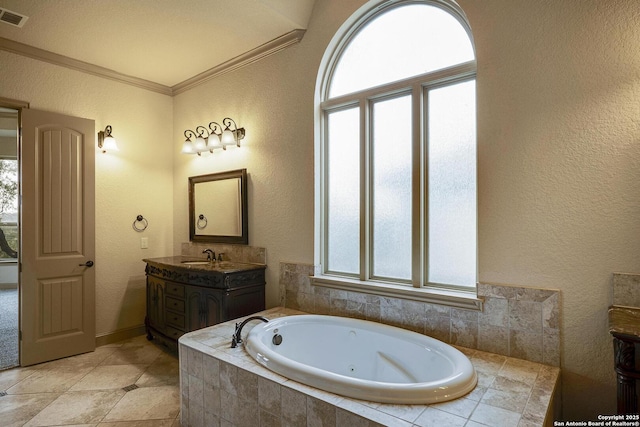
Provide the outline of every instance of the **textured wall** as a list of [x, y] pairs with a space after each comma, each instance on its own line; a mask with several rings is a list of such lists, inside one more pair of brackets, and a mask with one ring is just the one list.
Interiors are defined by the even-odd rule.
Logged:
[[611, 301], [613, 271], [640, 272], [640, 191], [640, 140], [640, 3], [633, 1], [493, 1], [486, 2], [461, 1], [474, 31], [478, 61], [479, 213], [479, 269], [481, 281], [560, 289], [562, 293], [562, 350], [564, 415], [569, 419], [615, 412], [615, 388], [611, 339], [607, 331], [607, 309]]
[[[640, 30], [640, 3], [634, 1], [572, 0], [459, 0], [459, 4], [466, 11], [474, 33], [478, 62], [479, 222], [479, 277], [481, 281], [561, 290], [562, 317], [561, 338], [565, 418], [582, 418], [616, 411], [611, 340], [607, 332], [607, 308], [611, 302], [611, 278], [614, 271], [640, 272], [640, 192], [636, 189], [640, 178]], [[175, 98], [174, 247], [187, 240], [187, 176], [247, 166], [250, 177], [250, 244], [267, 248], [269, 306], [278, 303], [277, 274], [279, 261], [313, 263], [313, 97], [315, 80], [322, 55], [336, 29], [365, 1], [323, 0], [317, 2], [306, 35], [299, 45], [245, 68], [223, 76]], [[229, 115], [247, 129], [247, 143], [237, 153], [219, 153], [212, 159], [178, 156], [182, 130]]]
[[[0, 97], [28, 101], [32, 108], [94, 119], [97, 131], [111, 125], [120, 148], [120, 152], [103, 154], [96, 149], [96, 328], [99, 335], [142, 325], [145, 312], [145, 282], [143, 257], [162, 256], [172, 253], [173, 200], [171, 179], [172, 169], [171, 135], [172, 129], [172, 101], [169, 97], [1, 51], [0, 54]], [[143, 233], [136, 233], [131, 226], [137, 214], [142, 214], [149, 220], [149, 228]], [[140, 249], [140, 236], [149, 237], [149, 249]]]

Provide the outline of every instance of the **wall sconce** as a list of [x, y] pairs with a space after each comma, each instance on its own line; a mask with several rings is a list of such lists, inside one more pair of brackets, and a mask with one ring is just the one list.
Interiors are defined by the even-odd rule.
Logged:
[[240, 142], [245, 136], [245, 128], [237, 128], [236, 122], [229, 118], [224, 118], [222, 122], [224, 126], [224, 130], [220, 124], [211, 121], [207, 127], [201, 126], [197, 126], [194, 131], [188, 129], [184, 131], [185, 139], [182, 150], [182, 154], [196, 154], [200, 156], [202, 152], [208, 151], [211, 153], [218, 148], [225, 150], [227, 146], [234, 145], [240, 148]]
[[115, 138], [112, 135], [112, 128], [109, 124], [104, 131], [98, 131], [98, 148], [102, 150], [103, 153], [106, 153], [108, 151], [119, 151]]

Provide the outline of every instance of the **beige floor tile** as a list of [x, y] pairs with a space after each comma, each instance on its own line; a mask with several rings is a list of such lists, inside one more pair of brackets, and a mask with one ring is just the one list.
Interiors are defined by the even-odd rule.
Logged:
[[97, 366], [115, 351], [118, 348], [109, 348], [101, 346], [95, 349], [95, 351], [52, 361], [36, 365], [32, 368], [39, 369], [55, 369], [61, 367], [69, 366], [77, 368], [84, 368]]
[[110, 391], [92, 391], [70, 392], [65, 393], [59, 397], [52, 403], [39, 413], [25, 425], [30, 427], [37, 426], [67, 425], [72, 424], [94, 424], [99, 422], [118, 402], [124, 396], [125, 392], [121, 390], [114, 390]]
[[31, 368], [15, 368], [7, 370], [0, 371], [0, 391], [4, 391], [33, 374], [34, 370]]
[[148, 346], [155, 347], [155, 346], [152, 342], [147, 339], [146, 340], [146, 335], [141, 335], [122, 341], [121, 344], [122, 347], [139, 346], [143, 345]]
[[67, 391], [93, 369], [92, 367], [84, 368], [78, 368], [70, 366], [62, 366], [55, 369], [38, 369], [31, 375], [7, 390], [8, 394], [45, 393], [58, 393]]
[[70, 391], [91, 390], [107, 390], [120, 389], [126, 386], [132, 385], [136, 382], [146, 369], [146, 365], [108, 365], [104, 366], [99, 366], [95, 368], [69, 389]]
[[[179, 362], [176, 356], [165, 352], [146, 340], [145, 335], [125, 341], [100, 347], [93, 352], [24, 368], [17, 368], [0, 372], [0, 391], [6, 390], [7, 395], [0, 397], [0, 423], [1, 427], [36, 426], [99, 427], [181, 427], [179, 420], [180, 395], [179, 384]], [[126, 393], [122, 388], [136, 383], [139, 388]]]
[[5, 427], [14, 427], [22, 426], [28, 421], [35, 416], [57, 398], [60, 394], [52, 393], [41, 393], [37, 394], [17, 395], [9, 395], [0, 397], [0, 415], [1, 425]]
[[171, 386], [179, 386], [179, 362], [177, 357], [163, 352], [145, 371], [135, 384], [141, 387], [149, 387], [170, 385]]
[[113, 349], [113, 353], [103, 361], [102, 360], [101, 365], [112, 365], [139, 364], [150, 365], [163, 352], [151, 344], [145, 343], [138, 344], [136, 343], [131, 343], [129, 344], [124, 344], [122, 347]]
[[149, 420], [141, 421], [119, 422], [105, 422], [98, 424], [98, 427], [173, 427], [174, 419], [166, 419], [164, 420]]
[[103, 421], [105, 422], [122, 421], [175, 419], [179, 412], [180, 398], [180, 392], [179, 387], [171, 386], [163, 386], [161, 387], [139, 388], [128, 392], [108, 414]]

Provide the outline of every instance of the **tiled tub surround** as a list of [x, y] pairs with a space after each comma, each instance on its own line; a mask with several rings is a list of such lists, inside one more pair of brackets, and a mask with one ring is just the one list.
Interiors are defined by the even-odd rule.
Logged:
[[[254, 361], [243, 348], [231, 349], [229, 345], [234, 326], [232, 321], [187, 334], [180, 338], [181, 419], [183, 427], [216, 426], [220, 425], [245, 427], [270, 426], [350, 426], [470, 426], [541, 426], [553, 420], [554, 391], [558, 382], [559, 368], [458, 346], [472, 362], [478, 374], [478, 386], [469, 394], [455, 401], [429, 405], [397, 405], [374, 403], [347, 398], [322, 391], [287, 379], [268, 370]], [[275, 308], [259, 313], [272, 319], [301, 312], [283, 308]], [[257, 323], [246, 324], [244, 335]]]
[[483, 312], [409, 300], [327, 288], [310, 284], [310, 278], [314, 273], [314, 265], [280, 263], [280, 284], [281, 306], [310, 313], [352, 317], [379, 322], [411, 330], [431, 336], [447, 343], [554, 366], [560, 366], [560, 292], [556, 290], [529, 288], [490, 284], [478, 284], [478, 294], [484, 301]]
[[613, 276], [613, 305], [618, 306], [636, 307], [640, 308], [640, 274], [614, 273]]
[[251, 263], [266, 264], [266, 249], [264, 248], [241, 245], [214, 243], [199, 243], [187, 242], [181, 244], [181, 255], [196, 258], [206, 258], [206, 254], [203, 254], [203, 250], [210, 249], [214, 251], [216, 255], [223, 253], [223, 257], [225, 261], [230, 261]]

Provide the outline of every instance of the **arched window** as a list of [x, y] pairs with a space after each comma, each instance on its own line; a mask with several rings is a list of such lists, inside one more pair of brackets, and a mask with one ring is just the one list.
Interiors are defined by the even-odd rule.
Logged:
[[362, 8], [336, 35], [325, 55], [318, 77], [317, 96], [319, 116], [317, 133], [316, 238], [316, 261], [322, 265], [318, 281], [377, 287], [441, 288], [476, 291], [476, 116], [475, 86], [476, 64], [470, 29], [463, 13], [455, 3], [444, 0], [420, 1], [374, 0]]

